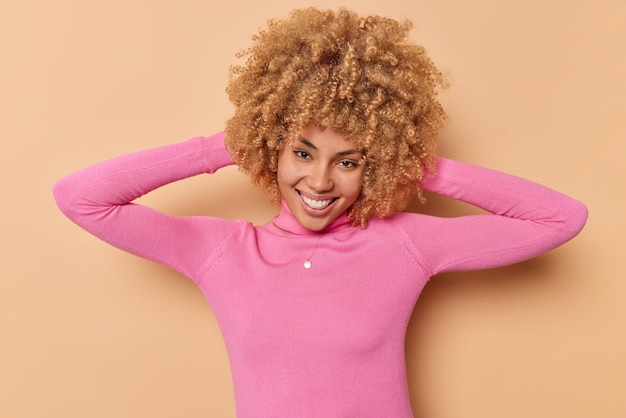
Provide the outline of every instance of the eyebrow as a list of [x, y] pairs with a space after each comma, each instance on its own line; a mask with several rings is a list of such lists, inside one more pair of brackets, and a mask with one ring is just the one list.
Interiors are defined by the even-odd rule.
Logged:
[[[363, 154], [363, 151], [358, 149], [350, 149], [342, 151], [336, 153], [336, 155], [341, 156], [346, 156], [354, 154]], [[308, 140], [302, 137], [299, 141], [304, 145], [314, 150], [318, 150], [318, 149], [313, 143]]]

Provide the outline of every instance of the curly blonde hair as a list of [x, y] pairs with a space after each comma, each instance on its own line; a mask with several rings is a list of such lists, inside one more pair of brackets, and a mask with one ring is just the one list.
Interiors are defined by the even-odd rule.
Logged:
[[298, 138], [309, 124], [314, 123], [321, 128], [330, 128], [353, 140], [366, 156], [361, 194], [348, 213], [352, 223], [365, 228], [370, 217], [388, 217], [401, 210], [416, 196], [423, 202], [421, 183], [426, 169], [433, 169], [438, 135], [447, 116], [437, 99], [438, 90], [445, 85], [444, 77], [427, 55], [423, 47], [409, 41], [407, 36], [413, 24], [377, 16], [360, 17], [354, 12], [342, 9], [336, 12], [310, 8], [293, 11], [287, 20], [269, 20], [267, 28], [253, 37], [253, 46], [237, 55], [246, 59], [245, 64], [232, 66], [226, 91], [235, 108], [234, 115], [227, 121], [225, 131], [226, 143], [238, 167], [250, 176], [254, 184], [266, 192], [275, 205], [281, 198], [276, 176], [280, 148]]

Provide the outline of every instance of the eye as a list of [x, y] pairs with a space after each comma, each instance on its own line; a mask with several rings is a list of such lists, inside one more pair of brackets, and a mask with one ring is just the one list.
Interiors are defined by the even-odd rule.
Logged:
[[295, 156], [301, 159], [306, 159], [310, 158], [310, 156], [308, 152], [301, 150], [295, 150], [293, 151], [295, 155]]
[[350, 160], [342, 160], [338, 162], [338, 164], [341, 168], [348, 169], [352, 169], [357, 167], [358, 165], [358, 163]]

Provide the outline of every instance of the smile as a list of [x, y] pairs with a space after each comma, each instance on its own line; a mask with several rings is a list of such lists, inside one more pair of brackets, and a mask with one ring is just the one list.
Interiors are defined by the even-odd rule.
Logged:
[[324, 200], [317, 200], [309, 198], [301, 194], [299, 194], [302, 201], [308, 206], [313, 209], [318, 209], [318, 210], [326, 208], [336, 200], [336, 198]]

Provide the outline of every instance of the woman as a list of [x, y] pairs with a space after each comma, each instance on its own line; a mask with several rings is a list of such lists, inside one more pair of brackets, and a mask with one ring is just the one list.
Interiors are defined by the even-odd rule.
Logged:
[[[73, 221], [100, 238], [124, 250], [174, 268], [191, 278], [203, 291], [220, 324], [231, 363], [238, 417], [411, 417], [404, 358], [404, 336], [413, 307], [425, 283], [436, 273], [501, 266], [534, 257], [568, 241], [580, 231], [586, 219], [585, 205], [548, 188], [505, 174], [436, 156], [436, 139], [446, 117], [436, 97], [444, 80], [421, 47], [407, 40], [410, 24], [374, 16], [362, 18], [350, 11], [329, 12], [307, 9], [293, 12], [287, 20], [271, 21], [247, 52], [245, 65], [233, 67], [227, 91], [236, 108], [223, 133], [120, 157], [77, 172], [54, 186], [58, 206]], [[281, 209], [277, 218], [259, 228], [244, 220], [232, 221], [211, 217], [175, 217], [132, 203], [138, 197], [170, 182], [214, 171], [235, 162]], [[481, 207], [488, 214], [453, 218], [445, 218], [400, 212], [413, 197], [421, 198], [424, 189]]]

